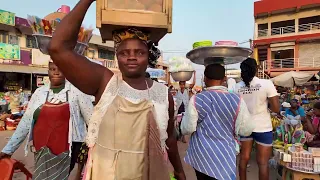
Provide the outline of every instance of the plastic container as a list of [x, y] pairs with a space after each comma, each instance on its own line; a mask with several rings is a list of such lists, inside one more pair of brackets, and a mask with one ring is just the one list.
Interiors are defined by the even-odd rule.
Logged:
[[[32, 174], [27, 170], [23, 164], [13, 159], [9, 159], [8, 158], [0, 160], [0, 180], [12, 180], [13, 178], [13, 174], [16, 172], [21, 172], [25, 174], [26, 178], [26, 180], [32, 179]], [[17, 170], [19, 171], [14, 171]]]

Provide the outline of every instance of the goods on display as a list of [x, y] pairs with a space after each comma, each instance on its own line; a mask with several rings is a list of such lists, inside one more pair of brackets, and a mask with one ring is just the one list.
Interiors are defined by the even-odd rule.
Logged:
[[[57, 20], [50, 20], [42, 19], [36, 16], [32, 16], [28, 15], [27, 19], [30, 26], [31, 26], [33, 33], [37, 35], [41, 35], [52, 36], [57, 26], [60, 22]], [[80, 42], [86, 44], [88, 43], [92, 36], [93, 28], [86, 28], [82, 26], [79, 31], [78, 38], [78, 42]]]
[[195, 42], [193, 45], [193, 49], [199, 48], [200, 47], [209, 47], [213, 45], [212, 41], [198, 41], [200, 42]]
[[150, 78], [164, 78], [165, 76], [165, 71], [161, 69], [158, 69], [148, 68], [147, 71], [150, 75]]
[[[48, 56], [48, 46], [51, 40], [53, 34], [56, 29], [57, 26], [65, 15], [65, 13], [59, 12], [55, 12], [57, 13], [52, 13], [47, 16], [45, 17], [47, 18], [42, 19], [36, 16], [32, 16], [28, 15], [27, 19], [30, 26], [31, 26], [33, 33], [33, 35], [36, 39], [37, 45], [39, 49], [43, 54], [47, 54]], [[89, 46], [87, 45], [90, 40], [92, 36], [93, 28], [86, 28], [82, 26], [79, 31], [78, 37], [78, 41], [75, 47], [75, 51], [79, 54], [83, 54], [86, 49]]]
[[194, 69], [192, 65], [192, 64], [189, 59], [182, 57], [174, 57], [170, 59], [169, 60], [169, 71], [172, 72], [189, 71], [194, 71]]
[[275, 116], [271, 115], [272, 124], [273, 130], [276, 130], [277, 127], [281, 125], [282, 121], [282, 120]]

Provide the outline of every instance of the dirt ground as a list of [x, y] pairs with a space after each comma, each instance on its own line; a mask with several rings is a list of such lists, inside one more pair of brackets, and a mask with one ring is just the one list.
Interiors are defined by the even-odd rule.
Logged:
[[[14, 153], [13, 158], [24, 163], [28, 170], [29, 169], [31, 173], [33, 169], [33, 154], [29, 153], [27, 157], [24, 156], [24, 147], [25, 143], [23, 143], [19, 149]], [[253, 152], [250, 164], [250, 166], [248, 169], [248, 180], [258, 180], [258, 168], [256, 163], [255, 162], [255, 155]], [[0, 131], [0, 149], [2, 149], [6, 144], [10, 138], [13, 133], [13, 131]], [[183, 163], [185, 171], [187, 178], [187, 180], [196, 180], [195, 174], [193, 168], [188, 165], [184, 163]], [[179, 143], [179, 151], [182, 161], [183, 162], [183, 157], [185, 156], [187, 148], [188, 145], [183, 143]], [[16, 180], [25, 180], [25, 176], [20, 173], [16, 173], [13, 179]], [[276, 172], [272, 169], [270, 173], [270, 180], [277, 180]], [[72, 180], [74, 179], [74, 174], [75, 172], [73, 171], [69, 179]]]

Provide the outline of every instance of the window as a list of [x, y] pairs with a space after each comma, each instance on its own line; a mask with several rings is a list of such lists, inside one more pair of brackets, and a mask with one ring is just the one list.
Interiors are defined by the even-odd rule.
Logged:
[[98, 57], [102, 59], [114, 60], [115, 53], [112, 51], [104, 49], [99, 49], [98, 52]]
[[93, 59], [95, 58], [95, 50], [91, 49], [88, 49], [86, 52], [86, 56]]
[[8, 32], [4, 31], [0, 31], [0, 43], [8, 43]]
[[26, 40], [26, 47], [31, 48], [37, 48], [36, 40], [33, 36], [27, 35]]
[[13, 35], [9, 35], [9, 44], [15, 45], [19, 45], [19, 40], [20, 40], [18, 36]]

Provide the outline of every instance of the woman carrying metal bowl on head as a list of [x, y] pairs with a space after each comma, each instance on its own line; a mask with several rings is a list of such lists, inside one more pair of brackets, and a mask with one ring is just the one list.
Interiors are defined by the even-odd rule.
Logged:
[[[189, 103], [190, 97], [191, 99], [190, 92], [194, 86], [196, 81], [196, 74], [194, 70], [193, 79], [193, 83], [188, 86], [190, 87], [186, 87], [186, 81], [179, 81], [179, 86], [176, 93], [175, 98], [176, 105], [175, 116], [177, 119], [177, 123], [175, 124], [178, 124], [180, 129], [180, 126], [182, 118], [181, 116], [185, 111], [186, 110]], [[186, 143], [186, 140], [184, 136], [181, 136], [181, 141], [185, 143]], [[170, 78], [169, 79], [168, 85], [171, 86], [172, 84]], [[170, 76], [170, 73], [169, 74]]]

